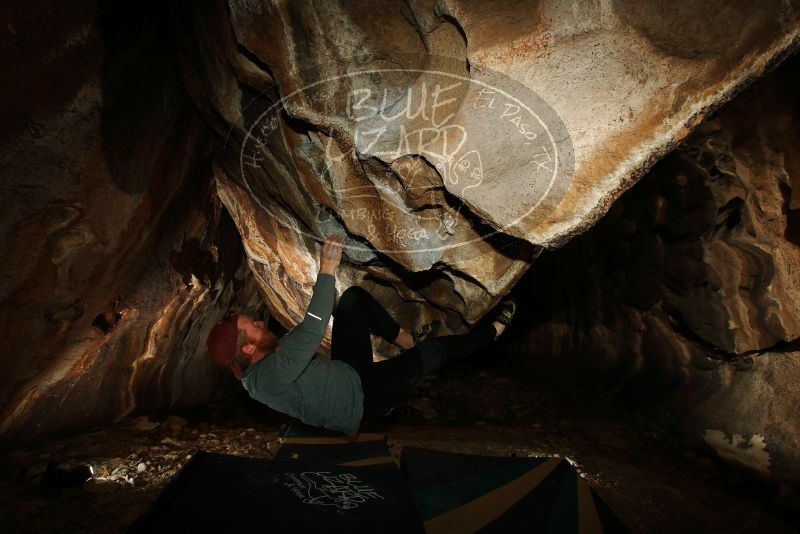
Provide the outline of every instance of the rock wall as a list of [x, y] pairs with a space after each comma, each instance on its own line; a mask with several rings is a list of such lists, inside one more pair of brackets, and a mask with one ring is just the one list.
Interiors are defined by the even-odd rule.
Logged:
[[[449, 332], [463, 331], [480, 318], [535, 265], [520, 293], [547, 302], [516, 348], [530, 355], [535, 372], [595, 384], [647, 407], [661, 403], [690, 439], [710, 445], [724, 457], [772, 477], [800, 481], [793, 434], [798, 422], [785, 408], [795, 404], [792, 394], [769, 397], [770, 389], [794, 383], [796, 375], [790, 354], [798, 332], [795, 268], [798, 257], [789, 229], [797, 163], [793, 116], [795, 78], [764, 85], [709, 121], [706, 117], [798, 48], [800, 3], [764, 2], [756, 9], [746, 2], [627, 2], [565, 4], [556, 1], [508, 2], [435, 1], [262, 4], [232, 0], [191, 14], [181, 32], [182, 58], [190, 94], [225, 143], [216, 157], [215, 177], [222, 199], [241, 233], [250, 265], [280, 323], [289, 328], [299, 320], [310, 295], [320, 241], [331, 232], [348, 237], [338, 286], [365, 285], [408, 327], [438, 317]], [[681, 142], [623, 202], [619, 197], [661, 158]], [[559, 252], [542, 256], [597, 224]], [[391, 355], [392, 347], [375, 340], [378, 354]], [[745, 394], [758, 399], [733, 406]]]
[[723, 459], [744, 465], [763, 476], [797, 483], [800, 478], [800, 442], [797, 437], [800, 370], [800, 281], [800, 243], [797, 239], [800, 120], [800, 58], [795, 57], [709, 118], [680, 147], [662, 160], [592, 229], [560, 250], [541, 256], [517, 290], [537, 303], [536, 310], [525, 322], [511, 350], [525, 353], [532, 371], [555, 380], [577, 381], [620, 393], [628, 403], [665, 418], [662, 422], [681, 431], [692, 443], [713, 448]]
[[[798, 46], [800, 11], [797, 3], [767, 2], [754, 11], [744, 2], [578, 3], [568, 9], [556, 1], [507, 2], [431, 1], [254, 3], [235, 1], [187, 11], [181, 35], [183, 63], [190, 95], [224, 141], [217, 159], [216, 179], [224, 202], [239, 229], [254, 272], [280, 322], [288, 328], [298, 321], [310, 296], [319, 244], [331, 232], [348, 237], [339, 288], [357, 283], [372, 288], [382, 302], [410, 326], [435, 318], [443, 319], [447, 333], [463, 331], [479, 319], [513, 287], [544, 248], [558, 247], [596, 222], [637, 178], [688, 134], [707, 114]], [[377, 341], [376, 351], [390, 356], [393, 348]]]
[[[519, 290], [543, 303], [518, 346], [537, 373], [600, 385], [645, 406], [661, 403], [688, 436], [765, 475], [799, 481], [795, 432], [797, 308], [795, 213], [798, 175], [796, 75], [780, 74], [707, 121], [706, 117], [796, 50], [800, 39], [800, 4], [796, 1], [712, 1], [576, 3], [570, 6], [555, 0], [310, 2], [74, 3], [67, 7], [45, 0], [21, 7], [3, 6], [9, 45], [2, 53], [11, 75], [4, 84], [0, 144], [7, 209], [0, 219], [4, 262], [0, 279], [0, 318], [8, 331], [0, 368], [0, 431], [4, 445], [38, 439], [148, 409], [204, 402], [219, 392], [220, 376], [208, 362], [202, 342], [208, 330], [228, 309], [262, 314], [265, 300], [275, 319], [288, 329], [301, 319], [315, 281], [320, 242], [332, 232], [348, 237], [337, 284], [366, 286], [408, 327], [439, 317], [446, 333], [466, 331], [535, 267]], [[653, 164], [684, 141], [631, 192], [617, 201]], [[378, 355], [390, 356], [397, 348], [376, 340]]]
[[10, 46], [4, 52], [6, 70], [17, 74], [4, 80], [0, 145], [5, 205], [0, 223], [3, 264], [0, 279], [0, 324], [4, 325], [4, 348], [0, 362], [0, 434], [3, 446], [38, 441], [59, 432], [72, 431], [142, 410], [205, 402], [220, 391], [220, 376], [204, 356], [205, 333], [228, 308], [241, 305], [259, 311], [258, 289], [244, 262], [239, 236], [217, 196], [210, 173], [210, 137], [206, 126], [186, 95], [172, 48], [169, 18], [156, 9], [116, 4], [42, 2], [4, 8]]

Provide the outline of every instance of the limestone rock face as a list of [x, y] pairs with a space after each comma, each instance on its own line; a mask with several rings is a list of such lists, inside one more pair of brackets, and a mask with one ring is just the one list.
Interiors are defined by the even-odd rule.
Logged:
[[[0, 324], [5, 328], [0, 368], [0, 440], [4, 444], [29, 444], [59, 432], [71, 431], [117, 418], [135, 411], [206, 402], [220, 391], [220, 374], [210, 364], [204, 349], [206, 333], [227, 310], [241, 306], [255, 312], [263, 308], [258, 289], [244, 261], [239, 236], [217, 195], [209, 172], [209, 132], [185, 93], [164, 21], [132, 13], [101, 14], [99, 27], [95, 26], [95, 2], [41, 5], [40, 18], [30, 12], [9, 14], [13, 52], [3, 65], [17, 74], [4, 81], [0, 145], [4, 207], [1, 222]], [[125, 16], [128, 32], [121, 31], [118, 16]]]
[[[339, 277], [340, 288], [357, 283], [373, 288], [385, 305], [412, 326], [435, 317], [443, 320], [449, 332], [463, 331], [485, 314], [517, 282], [543, 248], [557, 247], [591, 226], [652, 163], [677, 144], [710, 111], [798, 46], [800, 11], [796, 3], [768, 2], [753, 12], [745, 2], [640, 2], [580, 3], [568, 8], [561, 2], [480, 2], [466, 1], [258, 3], [230, 0], [227, 5], [190, 13], [182, 31], [183, 61], [190, 94], [224, 140], [215, 175], [223, 200], [240, 230], [254, 272], [284, 326], [292, 326], [300, 317], [309, 298], [320, 241], [333, 232], [347, 236], [346, 260]], [[388, 355], [391, 347], [375, 346]]]
[[[241, 233], [250, 265], [280, 322], [289, 327], [299, 321], [309, 297], [321, 241], [332, 232], [348, 237], [338, 282], [340, 290], [355, 283], [367, 287], [407, 326], [440, 317], [449, 333], [463, 331], [482, 316], [534, 266], [520, 292], [545, 303], [515, 346], [538, 372], [614, 388], [643, 407], [661, 402], [688, 436], [765, 475], [798, 480], [794, 416], [777, 408], [783, 400], [766, 400], [773, 385], [795, 381], [792, 359], [780, 359], [784, 372], [776, 373], [771, 364], [798, 337], [797, 260], [791, 225], [797, 164], [792, 110], [777, 108], [796, 105], [776, 82], [709, 121], [704, 119], [749, 83], [798, 49], [800, 4], [766, 1], [756, 11], [746, 2], [638, 2], [621, 0], [608, 3], [430, 1], [350, 3], [294, 2], [271, 4], [230, 0], [227, 6], [192, 13], [180, 32], [188, 90], [207, 120], [225, 141], [216, 159], [215, 177], [221, 197]], [[681, 143], [623, 200], [614, 204], [654, 163]], [[758, 409], [747, 401], [733, 407], [740, 394], [759, 398]], [[753, 458], [737, 459], [736, 450], [757, 449]], [[378, 354], [391, 355], [392, 348], [376, 340]], [[766, 413], [783, 413], [780, 422]]]
[[800, 479], [800, 441], [797, 437], [800, 417], [794, 408], [800, 401], [798, 352], [800, 305], [797, 182], [800, 172], [797, 155], [800, 126], [797, 119], [800, 106], [800, 61], [795, 57], [706, 120], [679, 148], [658, 163], [595, 227], [560, 250], [544, 255], [532, 268], [522, 290], [541, 305], [528, 319], [513, 349], [526, 354], [533, 369], [559, 380], [576, 380], [621, 392], [628, 401], [649, 410], [653, 405], [692, 441], [713, 448], [724, 459], [741, 464], [764, 476], [796, 482]]
[[[334, 232], [348, 238], [337, 286], [364, 285], [408, 328], [437, 317], [444, 322], [443, 334], [466, 331], [524, 277], [538, 314], [516, 345], [538, 372], [603, 385], [643, 405], [663, 403], [689, 437], [767, 476], [798, 480], [796, 418], [798, 311], [796, 208], [800, 208], [796, 76], [775, 77], [708, 121], [706, 117], [796, 50], [800, 36], [800, 4], [795, 0], [766, 0], [754, 9], [744, 0], [567, 2], [552, 0], [394, 0], [339, 2], [231, 0], [165, 8], [86, 2], [9, 8], [7, 66], [0, 140], [5, 208], [1, 220], [0, 318], [7, 332], [0, 364], [0, 433], [4, 443], [27, 441], [117, 418], [138, 410], [205, 402], [219, 391], [220, 375], [209, 363], [203, 342], [211, 326], [230, 309], [260, 316], [267, 309], [287, 329], [301, 320], [315, 282], [321, 240]], [[680, 144], [631, 192], [620, 198], [657, 161]], [[376, 339], [377, 354], [390, 357], [397, 348]]]

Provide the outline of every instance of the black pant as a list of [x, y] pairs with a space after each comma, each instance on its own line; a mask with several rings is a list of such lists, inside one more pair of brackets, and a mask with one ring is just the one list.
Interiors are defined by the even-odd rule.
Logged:
[[374, 298], [369, 292], [359, 286], [351, 286], [341, 295], [334, 314], [331, 353], [331, 358], [346, 362], [354, 368], [360, 376], [364, 393], [364, 418], [380, 416], [403, 400], [409, 386], [426, 373], [442, 364], [466, 358], [491, 342], [495, 336], [495, 329], [491, 323], [485, 323], [466, 334], [445, 336], [428, 339], [392, 358], [379, 362], [374, 362], [370, 334], [376, 334], [391, 342], [395, 341], [401, 327]]

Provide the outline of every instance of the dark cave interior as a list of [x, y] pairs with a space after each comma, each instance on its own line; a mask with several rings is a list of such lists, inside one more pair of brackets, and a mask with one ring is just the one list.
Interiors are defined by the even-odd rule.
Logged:
[[[800, 78], [800, 4], [680, 1], [670, 9], [657, 2], [611, 2], [606, 11], [585, 5], [568, 14], [557, 1], [334, 2], [58, 2], [42, 1], [0, 7], [6, 23], [4, 102], [0, 138], [7, 209], [3, 216], [2, 320], [7, 332], [0, 382], [0, 522], [14, 531], [127, 531], [198, 451], [274, 460], [290, 417], [252, 400], [236, 380], [211, 363], [205, 345], [210, 329], [230, 311], [268, 319], [267, 328], [282, 337], [303, 318], [319, 260], [321, 236], [341, 232], [349, 238], [337, 275], [337, 292], [355, 284], [366, 288], [408, 329], [439, 319], [448, 335], [465, 333], [511, 295], [520, 306], [507, 332], [467, 361], [425, 374], [391, 416], [364, 424], [361, 431], [384, 434], [395, 462], [407, 446], [484, 456], [564, 458], [632, 532], [738, 531], [793, 532], [800, 529], [800, 281]], [[418, 52], [455, 56], [454, 66], [478, 78], [482, 64], [529, 86], [558, 118], [575, 156], [567, 188], [539, 215], [508, 222], [524, 196], [513, 151], [500, 126], [463, 119], [477, 129], [490, 187], [475, 193], [456, 185], [429, 156], [411, 153], [388, 161], [359, 142], [334, 116], [340, 86], [316, 102], [281, 100], [305, 84], [360, 66], [400, 65], [416, 73]], [[433, 234], [408, 215], [431, 215], [461, 247], [392, 248], [392, 227], [401, 236]], [[283, 103], [273, 138], [257, 141], [265, 156], [251, 176], [242, 169], [252, 129], [277, 101]], [[66, 469], [90, 464], [92, 480], [58, 490], [42, 482], [51, 461]], [[390, 209], [402, 199], [388, 222], [350, 218], [357, 210]], [[715, 20], [739, 27], [735, 37], [696, 31]], [[378, 359], [396, 357], [400, 348], [377, 337], [372, 343]], [[370, 196], [330, 194], [329, 185], [369, 188]], [[325, 336], [317, 356], [330, 357], [330, 335]], [[368, 83], [411, 83], [390, 77]], [[338, 150], [332, 166], [324, 147]]]

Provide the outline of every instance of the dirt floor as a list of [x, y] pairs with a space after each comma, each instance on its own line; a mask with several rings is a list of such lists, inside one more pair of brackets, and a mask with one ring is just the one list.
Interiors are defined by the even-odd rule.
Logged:
[[[513, 378], [521, 373], [512, 363], [487, 365], [481, 362], [429, 375], [412, 390], [407, 404], [384, 423], [366, 425], [365, 430], [386, 432], [390, 449], [397, 459], [405, 445], [476, 454], [567, 457], [634, 532], [798, 532], [800, 523], [795, 511], [777, 504], [776, 489], [760, 485], [741, 474], [684, 449], [652, 429], [640, 415], [616, 412], [601, 402], [590, 402], [565, 389], [521, 382]], [[235, 384], [221, 402], [183, 413], [142, 416], [35, 448], [7, 453], [0, 466], [0, 528], [4, 532], [116, 532], [123, 531], [152, 504], [163, 487], [197, 450], [270, 459], [278, 448], [280, 427], [291, 420], [249, 399]], [[94, 479], [77, 488], [56, 490], [42, 485], [40, 481], [49, 459], [66, 468], [88, 463], [94, 470]]]

